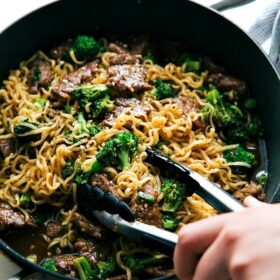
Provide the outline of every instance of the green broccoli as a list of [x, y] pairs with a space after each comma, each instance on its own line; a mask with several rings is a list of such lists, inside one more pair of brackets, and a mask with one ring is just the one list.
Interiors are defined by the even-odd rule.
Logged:
[[98, 271], [97, 278], [101, 280], [102, 279], [106, 279], [111, 276], [113, 275], [116, 270], [117, 266], [115, 261], [112, 259], [111, 259], [107, 261], [99, 261], [96, 266]]
[[102, 84], [85, 84], [77, 87], [74, 91], [73, 96], [78, 102], [80, 107], [84, 112], [88, 114], [88, 116], [94, 119], [97, 119], [104, 116], [107, 111], [112, 111], [114, 107], [114, 103], [109, 97], [109, 88]]
[[71, 50], [75, 53], [76, 58], [79, 60], [90, 60], [94, 58], [97, 54], [99, 52], [102, 50], [102, 46], [97, 42], [95, 40], [93, 37], [91, 37], [84, 35], [79, 35], [75, 40], [73, 43]]
[[22, 142], [27, 143], [33, 141], [38, 141], [40, 138], [41, 134], [24, 135], [27, 133], [33, 130], [37, 130], [39, 128], [39, 124], [35, 122], [31, 122], [27, 119], [25, 119], [25, 120], [14, 126], [14, 134], [19, 137]]
[[67, 178], [71, 176], [74, 172], [74, 168], [75, 160], [73, 159], [69, 159], [71, 160], [68, 160], [64, 166], [63, 166], [61, 174], [62, 178], [66, 179]]
[[77, 168], [75, 171], [75, 173], [73, 181], [74, 183], [79, 184], [85, 183], [89, 181], [90, 177], [90, 172], [82, 172], [84, 171], [80, 168]]
[[120, 170], [124, 169], [129, 167], [131, 163], [133, 158], [138, 154], [140, 141], [138, 137], [132, 133], [126, 132], [120, 132], [106, 142], [102, 149], [97, 153], [96, 158], [96, 162], [93, 163], [91, 170], [93, 172], [100, 172], [104, 167], [109, 166], [113, 166]]
[[75, 269], [76, 269], [79, 275], [79, 278], [82, 280], [91, 280], [96, 279], [97, 275], [97, 271], [96, 269], [92, 269], [91, 266], [88, 261], [84, 256], [76, 258], [74, 261], [73, 261]]
[[31, 83], [34, 84], [41, 79], [41, 70], [39, 65], [36, 65], [33, 72], [33, 75], [31, 79]]
[[201, 62], [188, 53], [183, 53], [178, 59], [178, 61], [177, 61], [179, 65], [185, 64], [184, 72], [199, 72], [201, 68]]
[[161, 186], [161, 191], [163, 194], [163, 203], [161, 207], [161, 210], [167, 212], [175, 212], [180, 206], [183, 200], [186, 196], [187, 194], [187, 190], [186, 185], [174, 179], [168, 179], [163, 182]]
[[175, 231], [177, 228], [179, 224], [179, 222], [176, 218], [169, 215], [164, 215], [162, 219], [162, 224], [163, 228], [169, 231]]
[[224, 151], [223, 157], [225, 158], [228, 163], [240, 162], [248, 165], [248, 167], [246, 166], [231, 166], [232, 172], [236, 174], [246, 174], [252, 167], [256, 166], [256, 159], [254, 154], [246, 150], [246, 149], [239, 145], [235, 149], [229, 150]]
[[158, 80], [154, 82], [154, 84], [155, 88], [152, 90], [152, 94], [156, 97], [157, 100], [159, 100], [167, 98], [172, 98], [176, 97], [177, 93], [173, 88], [171, 83], [162, 81], [163, 80]]
[[58, 270], [57, 269], [55, 265], [55, 260], [52, 258], [48, 259], [45, 259], [41, 265], [44, 268], [54, 272]]
[[34, 103], [39, 105], [39, 106], [43, 108], [45, 105], [46, 101], [44, 99], [40, 98], [36, 98]]
[[142, 58], [145, 60], [149, 60], [153, 62], [154, 64], [155, 62], [155, 57], [151, 54], [147, 54]]
[[102, 129], [102, 128], [101, 124], [98, 125], [87, 123], [84, 117], [84, 114], [80, 112], [78, 115], [77, 120], [80, 125], [80, 132], [81, 134], [84, 133], [88, 134], [89, 136], [93, 136], [100, 132]]
[[137, 198], [140, 200], [142, 200], [150, 204], [153, 204], [155, 201], [155, 197], [153, 195], [140, 191], [139, 190]]
[[143, 273], [147, 267], [164, 264], [168, 258], [166, 257], [157, 258], [157, 256], [144, 256], [146, 257], [140, 256], [142, 257], [138, 256], [138, 257], [134, 255], [127, 255], [123, 257], [124, 264], [131, 269], [132, 273], [137, 274], [143, 274]]
[[268, 174], [267, 172], [263, 170], [264, 171], [260, 171], [256, 176], [256, 180], [257, 184], [262, 185], [260, 186], [265, 186], [268, 180]]
[[20, 197], [20, 204], [27, 208], [29, 205], [31, 201], [31, 196], [32, 196], [31, 192], [25, 192], [27, 193], [22, 193]]
[[[242, 110], [237, 106], [225, 101], [221, 95], [218, 90], [212, 87], [212, 88], [206, 95], [206, 99], [207, 105], [201, 109], [201, 113], [203, 114], [204, 120], [209, 121], [210, 115], [212, 115], [214, 124], [222, 131], [222, 135], [224, 139], [227, 143], [243, 143], [249, 140], [251, 137], [261, 135], [261, 123], [259, 118], [255, 114], [250, 114], [246, 111]], [[211, 104], [213, 108], [211, 108], [208, 104]]]

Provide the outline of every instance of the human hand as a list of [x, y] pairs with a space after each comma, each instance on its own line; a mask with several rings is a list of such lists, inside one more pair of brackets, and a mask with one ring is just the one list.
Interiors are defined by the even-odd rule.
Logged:
[[179, 232], [179, 237], [178, 244], [175, 249], [174, 258], [175, 273], [180, 279], [187, 280], [225, 280], [229, 279], [236, 280], [280, 280], [280, 204], [276, 204], [272, 205], [260, 202], [252, 197], [247, 197], [244, 202], [248, 208], [240, 212], [230, 213], [221, 215], [184, 226]]

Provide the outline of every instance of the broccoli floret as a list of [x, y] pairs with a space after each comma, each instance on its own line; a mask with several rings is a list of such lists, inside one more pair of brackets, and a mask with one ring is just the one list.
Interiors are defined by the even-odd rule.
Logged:
[[89, 181], [90, 177], [90, 173], [88, 172], [82, 172], [84, 171], [80, 168], [77, 168], [75, 172], [74, 178], [73, 181], [74, 183], [79, 184], [85, 183]]
[[82, 110], [87, 113], [90, 118], [96, 119], [105, 115], [106, 112], [111, 111], [113, 110], [114, 106], [114, 104], [112, 100], [111, 101], [108, 94], [109, 92], [109, 88], [102, 84], [92, 85], [94, 84], [85, 84], [76, 88], [73, 94], [75, 100], [76, 99], [79, 103], [79, 105]]
[[102, 50], [102, 46], [97, 42], [95, 40], [93, 37], [91, 37], [83, 35], [79, 35], [75, 40], [71, 49], [75, 54], [76, 58], [79, 60], [88, 60], [93, 59], [96, 55], [96, 54]]
[[40, 98], [36, 98], [34, 103], [39, 105], [39, 106], [43, 108], [45, 105], [46, 101], [44, 99]]
[[64, 108], [64, 112], [68, 114], [71, 114], [71, 106], [69, 105], [65, 105]]
[[55, 260], [52, 258], [48, 259], [47, 259], [40, 265], [43, 267], [46, 269], [47, 269], [54, 272], [58, 270], [57, 269], [55, 265]]
[[74, 258], [73, 264], [74, 262], [74, 266], [78, 273], [81, 280], [91, 280], [96, 279], [97, 275], [97, 271], [96, 269], [92, 269], [91, 266], [85, 257], [80, 257], [75, 259]]
[[97, 277], [99, 279], [106, 279], [111, 276], [113, 275], [116, 270], [117, 266], [115, 261], [112, 259], [111, 259], [107, 261], [99, 261], [97, 264], [97, 268], [98, 272]]
[[33, 130], [35, 130], [39, 128], [39, 124], [35, 122], [31, 122], [27, 119], [14, 126], [14, 134], [19, 137], [22, 142], [27, 143], [33, 141], [38, 141], [40, 138], [40, 134], [24, 135], [27, 133]]
[[153, 62], [154, 64], [155, 62], [155, 57], [151, 54], [147, 54], [142, 58], [145, 60], [149, 60]]
[[164, 258], [158, 258], [155, 256], [151, 256], [139, 257], [132, 255], [125, 255], [123, 259], [125, 265], [130, 268], [133, 273], [136, 274], [142, 274], [145, 270], [146, 268], [151, 266], [160, 265], [164, 263], [167, 259], [166, 257]]
[[228, 150], [224, 151], [223, 155], [227, 162], [230, 163], [239, 162], [247, 164], [249, 166], [231, 166], [232, 172], [236, 174], [246, 174], [250, 169], [256, 165], [256, 160], [255, 155], [248, 151], [240, 145], [235, 148], [236, 149]]
[[113, 166], [120, 170], [124, 169], [129, 167], [134, 157], [138, 154], [139, 150], [138, 146], [139, 146], [140, 142], [138, 137], [132, 133], [126, 132], [120, 132], [112, 138], [106, 142], [102, 149], [97, 153], [96, 158], [96, 162], [94, 162], [91, 168], [92, 172], [100, 172], [104, 167], [109, 166]]
[[162, 224], [163, 228], [169, 231], [175, 231], [177, 228], [179, 224], [179, 222], [176, 218], [169, 215], [164, 215], [162, 219]]
[[187, 190], [186, 185], [174, 179], [168, 179], [163, 182], [161, 186], [161, 191], [163, 194], [163, 203], [161, 207], [162, 211], [171, 212], [175, 212], [180, 206], [183, 200], [186, 196], [187, 194]]
[[209, 121], [210, 115], [212, 115], [215, 126], [222, 131], [223, 139], [228, 143], [243, 143], [249, 140], [251, 136], [256, 136], [261, 135], [261, 123], [259, 117], [253, 114], [251, 116], [248, 112], [244, 112], [236, 105], [231, 104], [224, 101], [221, 95], [217, 89], [214, 88], [206, 94], [206, 102], [213, 106], [213, 109], [208, 105], [204, 106], [201, 110], [204, 117], [204, 120]]
[[61, 177], [65, 179], [71, 176], [74, 172], [74, 168], [75, 160], [73, 159], [69, 159], [71, 160], [68, 160], [64, 166], [63, 166], [61, 174], [63, 176]]
[[258, 115], [252, 114], [250, 116], [250, 120], [248, 124], [247, 125], [247, 129], [249, 136], [258, 136], [262, 135], [262, 126], [261, 121]]
[[159, 100], [167, 98], [172, 98], [176, 97], [177, 93], [172, 87], [172, 84], [168, 82], [165, 82], [161, 80], [158, 80], [154, 82], [154, 84], [155, 88], [152, 90], [152, 94], [156, 97], [157, 100]]
[[188, 53], [183, 53], [178, 59], [178, 64], [180, 65], [185, 64], [184, 72], [199, 72], [201, 68], [201, 62]]
[[41, 70], [39, 65], [36, 65], [33, 72], [33, 75], [31, 79], [31, 83], [34, 84], [41, 79]]
[[31, 201], [31, 196], [32, 196], [31, 192], [28, 192], [21, 194], [20, 199], [20, 204], [27, 208], [29, 205]]
[[85, 119], [84, 114], [80, 112], [78, 115], [77, 120], [80, 125], [80, 132], [81, 134], [84, 133], [88, 134], [89, 136], [93, 136], [100, 132], [102, 129], [102, 128], [101, 124], [97, 125], [89, 123], [87, 123]]

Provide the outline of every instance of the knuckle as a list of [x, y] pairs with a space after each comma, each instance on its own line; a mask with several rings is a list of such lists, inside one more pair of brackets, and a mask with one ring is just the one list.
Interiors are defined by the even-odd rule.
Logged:
[[244, 254], [240, 255], [233, 256], [233, 257], [229, 264], [229, 272], [233, 279], [243, 279], [246, 273], [249, 269], [253, 265], [254, 261], [253, 259], [249, 257]]
[[241, 232], [240, 228], [234, 227], [228, 227], [224, 229], [223, 234], [223, 239], [226, 244], [229, 245], [235, 244], [241, 237], [242, 236], [242, 232]]

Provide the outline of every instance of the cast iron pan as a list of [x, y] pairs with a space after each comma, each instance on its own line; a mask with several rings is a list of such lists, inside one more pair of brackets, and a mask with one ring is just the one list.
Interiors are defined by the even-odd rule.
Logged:
[[[92, 34], [96, 35], [117, 34], [127, 35], [148, 33], [155, 38], [187, 42], [192, 50], [207, 54], [235, 75], [248, 82], [251, 90], [257, 99], [259, 112], [263, 122], [268, 149], [268, 161], [269, 180], [266, 190], [266, 198], [268, 202], [280, 201], [280, 174], [279, 170], [280, 160], [280, 124], [279, 120], [280, 96], [280, 84], [279, 77], [272, 64], [255, 42], [236, 26], [215, 11], [186, 0], [118, 0], [86, 1], [62, 0], [38, 10], [18, 21], [0, 35], [0, 55], [1, 59], [0, 80], [4, 79], [8, 76], [9, 70], [17, 68], [20, 61], [26, 59], [40, 49], [48, 51], [50, 48], [68, 38], [80, 34]], [[59, 279], [70, 279], [48, 271], [28, 261], [9, 247], [6, 243], [0, 240], [0, 247], [17, 261], [35, 271], [39, 271]], [[22, 275], [12, 279], [20, 279]]]

